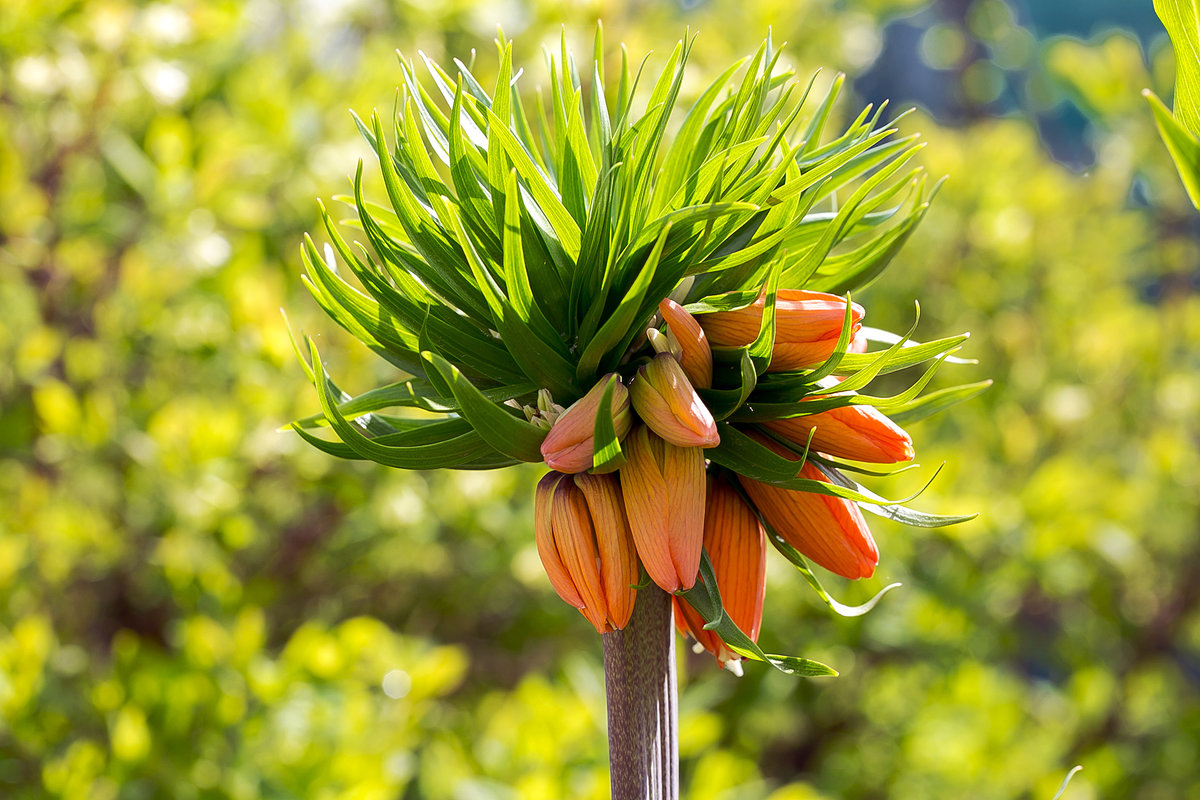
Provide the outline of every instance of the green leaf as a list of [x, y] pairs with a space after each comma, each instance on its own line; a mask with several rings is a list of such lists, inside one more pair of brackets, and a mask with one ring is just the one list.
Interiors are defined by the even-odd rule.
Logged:
[[[944, 355], [946, 363], [969, 364], [976, 362], [948, 355], [970, 338], [970, 333], [965, 333], [924, 343], [914, 342], [886, 331], [863, 327], [868, 339], [893, 345], [900, 343], [900, 347], [871, 353], [846, 353], [836, 371], [840, 374], [851, 374], [867, 367], [873, 367], [876, 375], [888, 374]], [[881, 353], [886, 354], [881, 361]]]
[[1082, 765], [1076, 765], [1065, 776], [1056, 793], [1051, 800], [1060, 800], [1065, 792], [1076, 773], [1082, 770]]
[[[440, 396], [429, 381], [418, 379], [410, 379], [374, 388], [355, 397], [341, 393], [342, 399], [337, 406], [338, 411], [349, 420], [386, 408], [418, 408], [432, 412], [443, 413], [460, 411], [457, 401], [452, 395]], [[532, 395], [539, 387], [531, 382], [482, 390], [485, 397], [494, 403], [503, 403], [508, 400]], [[294, 423], [306, 429], [329, 424], [322, 413], [298, 420]], [[338, 390], [331, 384], [336, 396]]]
[[[338, 411], [327, 380], [314, 380], [323, 410], [334, 431], [354, 456], [348, 455], [333, 443], [327, 442], [309, 433], [298, 426], [293, 427], [301, 437], [318, 448], [342, 457], [357, 457], [374, 461], [387, 466], [408, 469], [432, 469], [456, 466], [470, 462], [495, 452], [476, 431], [470, 431], [429, 443], [412, 444], [414, 438], [401, 433], [388, 437], [368, 438]], [[308, 339], [313, 375], [325, 378], [326, 374], [315, 343]]]
[[497, 136], [532, 197], [546, 218], [565, 254], [573, 263], [578, 260], [580, 249], [580, 228], [517, 138], [493, 112], [488, 110], [487, 122], [490, 130], [495, 129]]
[[417, 375], [423, 374], [423, 364], [414, 360], [418, 341], [388, 314], [383, 311], [375, 300], [364, 295], [343, 281], [321, 255], [310, 238], [306, 236], [301, 256], [307, 270], [303, 283], [330, 317], [366, 346], [402, 370]]
[[426, 351], [421, 354], [448, 385], [459, 405], [462, 414], [483, 439], [496, 450], [521, 461], [538, 462], [542, 460], [540, 445], [547, 432], [518, 417], [491, 401], [465, 377], [454, 365], [435, 353]]
[[1190, 199], [1196, 208], [1200, 210], [1200, 139], [1190, 133], [1179, 120], [1170, 113], [1158, 97], [1147, 90], [1142, 92], [1150, 104], [1161, 136], [1175, 164]]
[[[793, 461], [776, 454], [727, 422], [717, 422], [720, 439], [718, 447], [705, 450], [705, 455], [713, 462], [745, 477], [782, 488], [838, 497], [860, 503], [869, 503], [881, 500], [876, 496], [835, 483], [797, 477], [803, 465], [803, 461]], [[892, 500], [883, 502], [893, 505]]]
[[593, 437], [594, 454], [592, 472], [597, 473], [611, 472], [620, 468], [627, 460], [622, 450], [614, 426], [612, 409], [613, 397], [619, 377], [615, 373], [610, 375], [600, 400], [594, 424]]
[[[420, 276], [428, 283], [439, 286], [444, 296], [460, 308], [486, 319], [486, 312], [479, 292], [462, 273], [468, 270], [461, 251], [450, 239], [429, 213], [418, 203], [402, 183], [387, 150], [379, 117], [372, 116], [378, 149], [377, 153], [388, 195], [410, 241], [422, 255], [427, 269]], [[356, 195], [361, 193], [360, 180], [356, 180]]]
[[978, 395], [989, 388], [994, 383], [990, 380], [989, 380], [942, 389], [928, 394], [894, 409], [889, 409], [888, 415], [897, 425], [906, 426], [931, 416]]
[[[709, 389], [697, 388], [697, 392], [717, 421], [726, 419], [745, 403], [757, 384], [758, 374], [747, 347], [733, 349], [713, 348], [715, 360], [726, 354], [736, 354], [737, 378], [735, 385], [731, 388], [726, 387]], [[723, 370], [714, 376], [714, 380], [719, 380], [722, 373], [728, 374], [732, 370]]]
[[900, 504], [888, 501], [848, 478], [838, 470], [818, 464], [818, 468], [839, 486], [852, 490], [857, 494], [864, 496], [876, 502], [857, 501], [860, 508], [881, 517], [914, 527], [927, 528], [937, 528], [965, 522], [976, 518], [979, 514], [959, 515], [937, 515], [910, 509]]
[[872, 610], [883, 596], [892, 590], [902, 586], [898, 581], [881, 588], [870, 600], [862, 604], [853, 606], [841, 603], [829, 595], [809, 566], [803, 555], [783, 539], [764, 518], [763, 523], [766, 528], [769, 541], [801, 574], [826, 605], [837, 614], [844, 617], [854, 617], [861, 616]]
[[761, 288], [755, 287], [753, 288], [714, 295], [687, 304], [683, 307], [690, 313], [695, 314], [739, 310], [753, 305], [761, 293]]
[[[464, 98], [463, 85], [461, 79], [457, 87], [451, 112], [449, 136], [451, 166], [450, 175], [457, 197], [458, 212], [454, 216], [465, 220], [476, 240], [487, 254], [496, 259], [500, 258], [500, 242], [493, 198], [489, 199], [471, 162], [470, 156], [477, 156], [465, 139], [462, 126]], [[444, 204], [439, 210], [439, 218], [446, 227], [445, 213], [451, 210]]]
[[705, 628], [713, 631], [733, 651], [746, 658], [770, 664], [784, 673], [806, 677], [837, 676], [836, 670], [820, 662], [798, 657], [766, 653], [738, 627], [724, 611], [711, 561], [706, 550], [702, 555], [700, 567], [700, 577], [692, 588], [677, 595], [694, 608], [707, 623]]
[[710, 84], [689, 110], [664, 159], [663, 172], [655, 186], [653, 211], [660, 212], [666, 207], [667, 201], [681, 185], [685, 177], [704, 156], [705, 150], [697, 147], [697, 142], [709, 110], [721, 90], [737, 70], [745, 63], [745, 59], [741, 59], [730, 66]]
[[671, 226], [667, 224], [664, 228], [658, 240], [642, 265], [631, 287], [608, 319], [584, 348], [579, 360], [576, 374], [579, 382], [584, 383], [595, 374], [605, 355], [615, 348], [620, 349], [621, 343], [627, 344], [638, 332], [636, 326], [642, 318], [648, 321], [649, 314], [645, 313], [646, 294], [657, 270], [661, 253]]
[[760, 330], [755, 339], [749, 346], [749, 353], [756, 370], [757, 374], [761, 375], [766, 372], [771, 360], [774, 347], [776, 327], [775, 323], [777, 294], [780, 274], [779, 264], [769, 273], [768, 281], [764, 287], [765, 299], [760, 324]]
[[1175, 118], [1191, 135], [1193, 140], [1200, 139], [1200, 0], [1154, 0], [1154, 8], [1167, 31], [1176, 54], [1176, 79], [1174, 109]]
[[[931, 206], [929, 200], [920, 201], [915, 209], [896, 226], [885, 231], [849, 253], [836, 256], [823, 263], [806, 286], [813, 290], [839, 294], [865, 287], [878, 277], [908, 240]], [[919, 183], [923, 187], [924, 180], [923, 176]], [[918, 189], [918, 198], [922, 192]]]

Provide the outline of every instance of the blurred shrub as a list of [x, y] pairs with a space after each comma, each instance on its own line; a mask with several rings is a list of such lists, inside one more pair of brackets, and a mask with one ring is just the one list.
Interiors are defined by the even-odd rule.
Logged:
[[[797, 69], [865, 69], [883, 48], [885, 17], [918, 5], [904, 0], [672, 4], [511, 2], [99, 3], [9, 3], [0, 17], [0, 696], [0, 797], [604, 798], [603, 679], [594, 635], [550, 592], [531, 544], [530, 501], [535, 471], [403, 475], [332, 461], [275, 428], [315, 408], [277, 309], [286, 306], [297, 328], [328, 335], [324, 347], [351, 388], [377, 383], [376, 362], [329, 328], [297, 282], [300, 233], [318, 227], [314, 198], [338, 194], [364, 147], [344, 110], [387, 106], [398, 75], [392, 49], [446, 59], [478, 49], [481, 73], [491, 70], [491, 32], [501, 22], [536, 84], [541, 43], [557, 38], [560, 23], [586, 49], [595, 17], [633, 53], [666, 50], [687, 24], [700, 31], [690, 86], [754, 47], [769, 23]], [[922, 300], [922, 336], [974, 331], [959, 379], [997, 378], [992, 392], [915, 431], [923, 464], [948, 464], [922, 501], [935, 511], [982, 511], [979, 521], [937, 532], [877, 526], [884, 557], [879, 580], [837, 590], [858, 600], [895, 578], [907, 584], [862, 620], [830, 619], [794, 575], [775, 564], [767, 632], [841, 668], [838, 681], [799, 683], [757, 669], [735, 682], [705, 659], [684, 658], [681, 743], [689, 798], [1049, 797], [1072, 763], [1086, 767], [1066, 797], [1176, 798], [1200, 792], [1192, 745], [1200, 738], [1197, 498], [1200, 494], [1200, 233], [1136, 92], [1170, 81], [1169, 53], [1155, 48], [1149, 62], [1124, 34], [1039, 44], [994, 0], [945, 25], [967, 53], [980, 41], [1002, 71], [1028, 70], [1032, 96], [1046, 108], [1069, 101], [1090, 115], [1095, 166], [1077, 175], [1052, 162], [1027, 119], [981, 119], [955, 130], [923, 117], [904, 124], [927, 135], [926, 165], [951, 177], [898, 265], [864, 297], [874, 325], [905, 329], [914, 297]], [[879, 487], [896, 496], [921, 487], [929, 469]]]

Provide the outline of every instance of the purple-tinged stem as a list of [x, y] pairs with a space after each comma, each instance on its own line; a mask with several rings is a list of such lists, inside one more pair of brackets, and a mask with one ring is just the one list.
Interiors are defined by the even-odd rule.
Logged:
[[613, 800], [678, 800], [678, 733], [674, 630], [670, 595], [652, 584], [639, 590], [633, 615], [625, 629], [602, 635], [606, 685], [612, 796]]

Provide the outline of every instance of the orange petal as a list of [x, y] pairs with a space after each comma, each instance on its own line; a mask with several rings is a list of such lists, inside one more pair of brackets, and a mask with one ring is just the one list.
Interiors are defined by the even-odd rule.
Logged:
[[607, 606], [601, 582], [595, 536], [586, 500], [582, 492], [571, 481], [562, 481], [555, 492], [552, 504], [552, 522], [555, 544], [563, 563], [584, 603], [582, 612], [600, 634], [612, 629], [607, 624]]
[[698, 612], [685, 600], [677, 596], [673, 600], [676, 624], [682, 634], [689, 635], [706, 650], [718, 658], [722, 651], [729, 652], [722, 641], [713, 631], [704, 629], [705, 622]]
[[[779, 290], [776, 299], [776, 341], [791, 342], [815, 341], [832, 338], [836, 341], [842, 329], [846, 310], [846, 299], [831, 294], [801, 290]], [[851, 313], [852, 333], [856, 333], [866, 313], [861, 304], [851, 303]]]
[[[835, 295], [812, 291], [780, 289], [776, 296], [775, 339], [769, 371], [795, 370], [822, 362], [832, 354], [844, 322], [847, 301]], [[698, 315], [699, 321], [712, 344], [722, 346], [738, 346], [749, 344], [758, 336], [765, 300], [761, 295], [753, 305], [739, 310]], [[851, 305], [852, 341], [858, 334], [866, 310], [856, 303]]]
[[536, 544], [540, 559], [554, 589], [565, 602], [576, 608], [583, 608], [585, 604], [578, 591], [560, 556], [554, 539], [551, 508], [554, 493], [559, 483], [566, 476], [557, 472], [550, 472], [539, 481], [536, 491], [534, 515]]
[[624, 446], [628, 461], [618, 472], [628, 521], [637, 553], [652, 580], [666, 592], [676, 592], [680, 587], [679, 577], [672, 561], [669, 543], [670, 507], [668, 488], [655, 452], [656, 444], [660, 453], [663, 441], [655, 436], [644, 426], [637, 426], [626, 439]]
[[715, 447], [720, 441], [714, 418], [692, 386], [679, 362], [671, 354], [659, 353], [649, 363], [641, 367], [630, 388], [631, 402], [639, 417], [657, 434], [669, 443], [684, 447]]
[[765, 422], [764, 426], [802, 447], [808, 440], [810, 430], [814, 430], [811, 446], [814, 450], [838, 457], [865, 462], [885, 464], [912, 460], [914, 456], [912, 440], [906, 432], [874, 407], [857, 405], [833, 409], [821, 413]]
[[668, 531], [669, 549], [681, 590], [690, 589], [696, 581], [703, 545], [706, 488], [704, 455], [699, 448], [675, 446], [664, 442], [663, 453], [663, 476], [668, 488], [667, 501], [670, 507], [670, 521]]
[[[857, 504], [844, 499], [827, 495], [780, 488], [739, 476], [739, 481], [754, 504], [777, 533], [804, 555], [833, 572], [851, 579], [871, 577], [878, 562], [878, 550]], [[799, 457], [767, 437], [751, 432], [751, 437], [777, 454], [796, 461]], [[798, 477], [829, 483], [828, 478], [812, 464], [803, 463]]]
[[725, 478], [719, 477], [710, 483], [704, 528], [704, 545], [709, 554], [725, 610], [734, 622], [753, 640], [757, 641], [761, 624], [765, 587], [766, 551], [765, 533], [755, 513]]
[[626, 515], [619, 481], [615, 475], [599, 475], [579, 474], [573, 479], [586, 498], [595, 532], [600, 565], [600, 575], [607, 607], [608, 619], [614, 629], [623, 629], [632, 615], [637, 591], [634, 587], [639, 581], [638, 559]]
[[817, 365], [827, 360], [835, 352], [837, 341], [837, 333], [833, 337], [821, 340], [800, 342], [782, 342], [777, 339], [773, 349], [770, 363], [767, 372], [793, 371]]
[[[577, 473], [591, 468], [593, 464], [594, 444], [593, 438], [596, 415], [610, 375], [606, 375], [583, 397], [561, 414], [540, 446], [544, 462], [550, 467], [560, 472]], [[628, 389], [618, 380], [614, 388], [612, 403], [614, 426], [619, 439], [627, 433], [632, 423], [629, 407]]]
[[659, 310], [672, 333], [682, 348], [680, 362], [693, 386], [706, 389], [711, 387], [713, 366], [711, 350], [703, 329], [694, 317], [673, 300], [666, 298], [659, 305]]

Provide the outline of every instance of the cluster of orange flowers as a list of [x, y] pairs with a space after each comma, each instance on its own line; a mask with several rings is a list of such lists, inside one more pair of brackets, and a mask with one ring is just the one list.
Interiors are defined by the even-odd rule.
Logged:
[[[538, 484], [535, 513], [538, 552], [556, 592], [603, 633], [625, 627], [632, 614], [641, 564], [655, 584], [671, 594], [691, 588], [697, 580], [702, 549], [707, 549], [726, 613], [751, 639], [758, 639], [764, 594], [766, 541], [762, 519], [795, 549], [826, 569], [853, 580], [871, 576], [878, 561], [878, 551], [857, 504], [841, 498], [777, 487], [738, 475], [707, 468], [703, 450], [720, 444], [716, 422], [695, 389], [712, 387], [712, 345], [734, 347], [752, 343], [760, 330], [764, 300], [739, 310], [692, 315], [668, 298], [658, 306], [667, 328], [646, 332], [657, 355], [639, 368], [627, 387], [617, 380], [611, 406], [614, 426], [628, 460], [614, 473], [592, 474], [594, 423], [609, 376], [565, 411], [549, 407], [541, 418], [552, 426], [541, 447], [545, 463], [553, 470]], [[909, 435], [872, 406], [853, 405], [746, 427], [747, 434], [777, 454], [796, 461], [802, 458], [771, 436], [832, 456], [861, 462], [896, 463], [914, 458]], [[833, 295], [799, 290], [779, 290], [776, 301], [776, 337], [768, 371], [796, 370], [816, 366], [832, 356], [844, 324], [847, 302]], [[676, 623], [723, 664], [739, 659], [704, 623], [697, 612], [676, 595]], [[851, 308], [851, 351], [865, 352], [867, 342], [860, 329], [864, 310], [856, 304]], [[798, 466], [798, 477], [829, 482], [822, 470], [807, 461]]]

